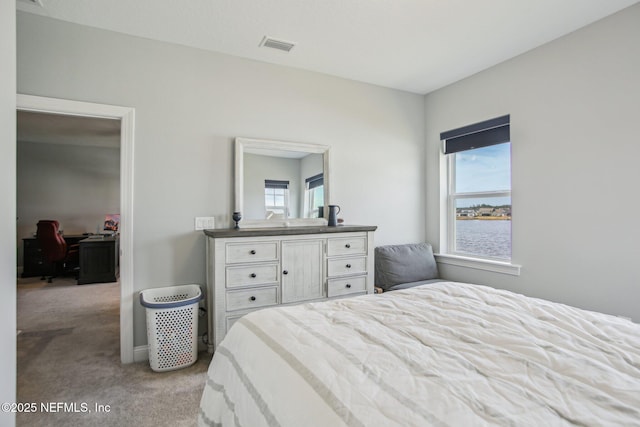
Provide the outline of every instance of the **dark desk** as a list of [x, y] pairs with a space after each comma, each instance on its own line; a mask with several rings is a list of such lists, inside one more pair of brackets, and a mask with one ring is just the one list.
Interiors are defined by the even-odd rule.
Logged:
[[[23, 238], [23, 271], [20, 277], [27, 277], [46, 276], [47, 274], [51, 274], [53, 266], [45, 261], [38, 241], [36, 237]], [[81, 240], [86, 239], [87, 235], [63, 235], [64, 238], [68, 245], [77, 244]]]
[[118, 280], [117, 276], [119, 272], [119, 239], [117, 236], [113, 237], [102, 237], [95, 237], [85, 238], [79, 241], [79, 271], [78, 284], [101, 283], [114, 282]]

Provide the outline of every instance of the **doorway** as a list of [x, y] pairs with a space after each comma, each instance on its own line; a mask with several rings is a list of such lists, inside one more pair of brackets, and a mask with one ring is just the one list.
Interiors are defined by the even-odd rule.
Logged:
[[18, 94], [16, 103], [18, 112], [22, 111], [70, 116], [119, 120], [120, 124], [120, 267], [120, 358], [122, 363], [130, 363], [134, 361], [133, 340], [133, 272], [132, 252], [133, 244], [132, 238], [133, 226], [133, 153], [134, 131], [134, 108], [83, 102], [61, 99]]

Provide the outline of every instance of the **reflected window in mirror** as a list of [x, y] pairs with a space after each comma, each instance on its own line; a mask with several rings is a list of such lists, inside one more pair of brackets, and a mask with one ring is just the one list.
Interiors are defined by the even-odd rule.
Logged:
[[[236, 138], [235, 163], [235, 211], [242, 212], [242, 222], [240, 226], [245, 228], [258, 227], [281, 227], [311, 225], [327, 225], [323, 214], [323, 208], [330, 200], [329, 146], [309, 143], [251, 139], [247, 138]], [[271, 188], [264, 183], [268, 181], [288, 181], [288, 190]]]
[[305, 217], [310, 218], [319, 218], [321, 217], [319, 208], [324, 206], [324, 176], [322, 173], [305, 179], [306, 188], [305, 189], [305, 209], [306, 213]]
[[[250, 219], [275, 220], [286, 220], [294, 218], [318, 218], [318, 204], [322, 205], [324, 201], [324, 179], [318, 181], [319, 177], [324, 177], [323, 166], [323, 155], [315, 153], [277, 151], [271, 150], [268, 154], [244, 153], [243, 167], [244, 189], [244, 214]], [[312, 189], [312, 193], [323, 193], [314, 195], [314, 199], [308, 201], [309, 196], [307, 178], [314, 178]]]
[[289, 181], [273, 180], [265, 180], [265, 219], [284, 219], [289, 218]]

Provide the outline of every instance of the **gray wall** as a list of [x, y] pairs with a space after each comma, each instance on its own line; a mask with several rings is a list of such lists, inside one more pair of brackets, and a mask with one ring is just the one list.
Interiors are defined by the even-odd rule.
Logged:
[[640, 3], [619, 13], [481, 73], [430, 94], [426, 98], [427, 182], [427, 239], [439, 247], [439, 174], [442, 170], [439, 132], [509, 113], [511, 117], [512, 150], [513, 262], [522, 265], [522, 276], [515, 277], [456, 267], [442, 267], [442, 274], [453, 280], [484, 283], [589, 309], [630, 317], [640, 323], [640, 274], [637, 269], [640, 201], [637, 186], [640, 181], [638, 126], [640, 114]]
[[[15, 142], [16, 134], [16, 37], [15, 2], [2, 1], [0, 5], [0, 74], [0, 143], [0, 199], [4, 201], [0, 214], [0, 284], [1, 288], [0, 311], [2, 318], [0, 325], [0, 342], [4, 343], [0, 356], [0, 402], [16, 402], [16, 289], [15, 268], [16, 264], [15, 245], [16, 225], [15, 221], [16, 213], [15, 201], [16, 193], [16, 167], [15, 163], [16, 149]], [[15, 415], [2, 411], [0, 415], [0, 425], [11, 427], [15, 425]]]
[[[425, 232], [424, 157], [424, 97], [324, 75], [119, 34], [66, 23], [28, 14], [18, 13], [18, 93], [133, 107], [136, 108], [134, 178], [134, 285], [137, 290], [181, 283], [205, 283], [204, 238], [202, 232], [193, 232], [194, 216], [216, 216], [216, 226], [230, 225], [233, 208], [233, 138], [238, 136], [329, 144], [332, 151], [332, 203], [341, 205], [344, 218], [348, 223], [377, 225], [376, 244], [382, 244], [421, 240]], [[146, 343], [144, 311], [135, 303], [135, 346]]]
[[19, 141], [17, 147], [17, 201], [18, 265], [22, 265], [21, 238], [33, 236], [39, 219], [58, 219], [66, 235], [102, 231], [105, 214], [120, 213], [120, 149], [114, 148], [42, 143]]

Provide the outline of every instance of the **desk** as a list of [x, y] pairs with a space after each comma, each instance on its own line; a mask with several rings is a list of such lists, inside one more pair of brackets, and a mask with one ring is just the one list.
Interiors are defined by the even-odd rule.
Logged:
[[[23, 238], [23, 271], [20, 277], [30, 277], [45, 276], [52, 273], [52, 264], [45, 262], [40, 245], [36, 237], [30, 237], [28, 238]], [[63, 236], [68, 246], [69, 245], [77, 244], [81, 240], [86, 239], [87, 235], [65, 235]]]
[[79, 265], [80, 267], [78, 281], [78, 285], [93, 283], [104, 283], [117, 281], [117, 276], [119, 272], [119, 239], [116, 235], [115, 237], [96, 237], [86, 238], [79, 241]]

